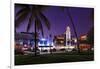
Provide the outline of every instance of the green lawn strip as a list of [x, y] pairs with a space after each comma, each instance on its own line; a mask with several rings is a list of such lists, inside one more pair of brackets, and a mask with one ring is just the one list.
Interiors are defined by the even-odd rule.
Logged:
[[15, 65], [21, 65], [34, 64], [38, 64], [51, 63], [55, 63], [66, 62], [70, 62], [83, 61], [89, 61], [93, 60], [93, 57], [95, 56], [91, 55], [67, 55], [64, 53], [62, 54], [54, 54], [48, 55], [50, 54], [46, 55], [48, 54], [44, 55], [35, 56], [25, 55], [21, 55], [15, 56]]

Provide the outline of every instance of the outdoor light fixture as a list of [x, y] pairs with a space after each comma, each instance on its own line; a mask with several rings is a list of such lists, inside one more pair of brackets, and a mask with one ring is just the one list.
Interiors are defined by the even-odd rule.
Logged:
[[47, 39], [43, 38], [40, 40], [44, 41]]

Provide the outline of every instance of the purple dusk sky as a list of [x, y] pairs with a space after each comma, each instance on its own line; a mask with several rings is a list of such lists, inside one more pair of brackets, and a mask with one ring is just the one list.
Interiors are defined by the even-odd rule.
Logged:
[[[70, 26], [72, 35], [75, 36], [71, 22], [67, 12], [67, 6], [63, 12], [59, 7], [60, 6], [50, 6], [50, 7], [44, 10], [43, 13], [48, 19], [51, 25], [51, 28], [49, 32], [46, 28], [47, 27], [44, 27], [44, 31], [45, 37], [48, 37], [50, 33], [51, 34], [53, 35], [51, 36], [63, 34], [66, 30], [66, 27], [69, 26]], [[95, 9], [91, 8], [85, 8], [73, 7], [69, 7], [69, 10], [71, 15], [73, 19], [74, 25], [75, 23], [76, 31], [78, 35], [79, 36], [83, 34], [86, 34], [90, 29], [93, 25], [93, 20], [91, 18], [91, 12]], [[26, 25], [27, 20], [23, 21], [23, 23], [18, 29], [17, 27], [17, 32], [25, 32], [26, 30], [26, 28], [25, 28], [27, 24]], [[34, 26], [33, 26], [30, 31], [31, 33], [33, 31], [34, 33]], [[15, 8], [15, 13], [19, 10], [16, 6]]]

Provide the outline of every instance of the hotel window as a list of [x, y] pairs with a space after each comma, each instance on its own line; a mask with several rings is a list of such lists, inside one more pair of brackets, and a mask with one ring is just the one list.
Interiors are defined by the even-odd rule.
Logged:
[[44, 41], [45, 46], [47, 43], [47, 41]]

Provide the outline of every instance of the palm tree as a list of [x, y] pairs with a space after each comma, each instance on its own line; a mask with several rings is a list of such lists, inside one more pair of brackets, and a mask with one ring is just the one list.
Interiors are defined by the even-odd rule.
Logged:
[[24, 20], [28, 20], [28, 25], [27, 23], [26, 31], [29, 32], [29, 31], [33, 24], [34, 24], [35, 40], [35, 57], [37, 54], [36, 53], [37, 47], [36, 46], [37, 42], [36, 38], [37, 40], [36, 35], [36, 33], [39, 31], [41, 31], [43, 37], [44, 37], [43, 28], [42, 20], [45, 26], [46, 26], [49, 31], [50, 29], [50, 24], [47, 18], [43, 13], [42, 11], [46, 8], [46, 7], [39, 5], [33, 5], [19, 4], [15, 4], [15, 7], [17, 7], [17, 6], [22, 8], [17, 12], [15, 18], [16, 16], [15, 21], [15, 28], [17, 28], [22, 24]]
[[[69, 8], [67, 8], [67, 14], [69, 17], [74, 31], [76, 39], [77, 39], [77, 45], [78, 53], [80, 53], [79, 42], [77, 33], [76, 28], [74, 24], [74, 22], [70, 12]], [[63, 10], [65, 9], [63, 8], [62, 8]]]
[[51, 44], [52, 40], [51, 42], [52, 35], [50, 33], [49, 37], [50, 43], [50, 54], [52, 54], [51, 46], [53, 46]]

